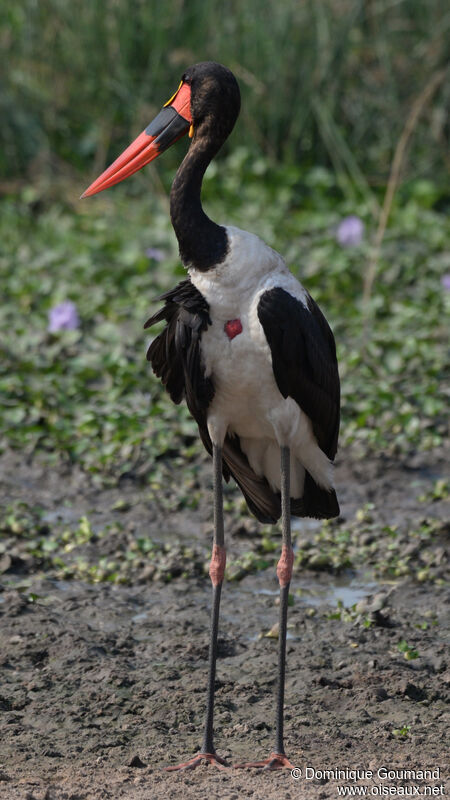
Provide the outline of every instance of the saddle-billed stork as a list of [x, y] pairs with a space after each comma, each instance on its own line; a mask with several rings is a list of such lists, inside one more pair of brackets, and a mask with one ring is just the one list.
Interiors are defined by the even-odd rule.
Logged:
[[252, 513], [263, 523], [274, 523], [282, 517], [282, 550], [277, 569], [280, 591], [279, 653], [275, 748], [266, 760], [237, 765], [274, 769], [291, 766], [284, 749], [283, 718], [288, 597], [294, 557], [291, 543], [290, 516], [328, 518], [338, 516], [339, 508], [333, 484], [332, 463], [337, 450], [340, 389], [334, 337], [317, 304], [288, 269], [282, 257], [254, 235], [235, 227], [218, 225], [207, 217], [201, 205], [201, 182], [208, 165], [232, 131], [240, 110], [240, 91], [233, 73], [219, 63], [201, 62], [187, 69], [177, 90], [149, 126], [85, 192], [83, 198], [116, 184], [150, 162], [186, 133], [192, 138], [190, 148], [175, 176], [170, 195], [170, 211], [183, 265], [187, 268], [188, 278], [161, 297], [165, 305], [147, 321], [145, 328], [165, 320], [165, 328], [150, 344], [147, 357], [175, 404], [184, 399], [197, 424], [202, 442], [213, 459], [214, 507], [214, 534], [210, 573], [213, 589], [205, 729], [202, 750], [186, 763], [166, 768], [170, 770], [193, 768], [205, 759], [219, 767], [229, 766], [216, 753], [213, 740], [213, 712], [220, 596], [225, 568], [222, 478], [234, 477]]

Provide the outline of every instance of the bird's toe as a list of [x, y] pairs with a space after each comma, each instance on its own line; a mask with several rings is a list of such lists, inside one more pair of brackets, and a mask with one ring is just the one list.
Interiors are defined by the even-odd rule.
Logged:
[[276, 770], [285, 768], [293, 770], [294, 766], [289, 760], [286, 755], [272, 752], [267, 759], [261, 761], [245, 762], [233, 765], [234, 768], [254, 768], [268, 770]]
[[214, 753], [198, 753], [188, 761], [172, 766], [164, 767], [165, 771], [182, 771], [194, 769], [202, 764], [206, 763], [214, 765], [219, 769], [225, 769], [230, 766], [226, 761], [226, 760]]

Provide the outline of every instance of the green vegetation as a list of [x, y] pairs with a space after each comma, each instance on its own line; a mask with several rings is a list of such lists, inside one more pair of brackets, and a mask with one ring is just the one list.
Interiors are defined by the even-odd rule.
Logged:
[[[0, 450], [10, 446], [79, 464], [103, 481], [125, 473], [141, 474], [158, 493], [166, 474], [166, 455], [190, 461], [198, 451], [195, 427], [184, 408], [174, 408], [146, 366], [144, 355], [149, 336], [141, 328], [155, 307], [154, 298], [183, 276], [168, 216], [167, 190], [187, 144], [183, 141], [126, 184], [83, 204], [75, 201], [89, 180], [75, 171], [89, 168], [91, 178], [148, 122], [177, 83], [181, 71], [193, 61], [214, 57], [235, 69], [243, 91], [243, 110], [228, 150], [208, 169], [203, 196], [213, 218], [254, 231], [279, 250], [325, 311], [337, 338], [342, 382], [342, 444], [356, 443], [361, 451], [402, 452], [439, 445], [446, 425], [442, 392], [446, 331], [443, 319], [450, 297], [439, 281], [450, 272], [448, 205], [442, 166], [447, 163], [444, 121], [450, 83], [443, 72], [450, 19], [442, 0], [389, 4], [336, 1], [230, 4], [225, 15], [216, 0], [160, 3], [91, 2], [80, 1], [76, 15], [65, 0], [16, 3], [6, 0], [0, 12], [0, 45], [8, 68], [0, 95], [5, 125], [0, 127], [0, 174], [8, 178], [0, 218], [0, 274], [3, 301], [0, 310], [0, 391], [4, 400], [0, 421]], [[82, 324], [75, 331], [47, 331], [49, 310], [66, 299], [75, 303]], [[357, 214], [366, 226], [361, 245], [346, 249], [335, 240], [336, 225], [348, 214]], [[409, 119], [407, 147], [397, 175], [392, 173], [392, 160]], [[198, 501], [194, 474], [181, 502], [194, 508]], [[390, 173], [395, 202], [385, 203], [385, 186]], [[388, 211], [385, 235], [379, 236], [382, 205]], [[145, 255], [151, 247], [163, 252], [161, 263]], [[420, 98], [420, 114], [409, 116]]]
[[[240, 81], [243, 100], [242, 114], [228, 146], [205, 174], [204, 203], [212, 218], [253, 231], [278, 250], [321, 306], [335, 331], [342, 383], [341, 446], [352, 446], [352, 456], [408, 454], [440, 446], [446, 433], [447, 413], [444, 396], [450, 292], [448, 161], [445, 122], [450, 86], [444, 70], [450, 20], [444, 0], [402, 2], [345, 0], [229, 3], [226, 15], [217, 0], [125, 3], [80, 0], [76, 15], [67, 0], [5, 1], [0, 11], [0, 46], [8, 71], [1, 78], [0, 178], [5, 195], [0, 202], [0, 395], [0, 454], [12, 448], [53, 468], [63, 462], [85, 470], [99, 486], [115, 485], [123, 475], [141, 480], [148, 501], [159, 510], [196, 509], [200, 502], [199, 473], [205, 456], [185, 406], [174, 407], [144, 359], [151, 335], [142, 326], [157, 306], [157, 296], [184, 277], [168, 215], [168, 188], [188, 143], [182, 142], [125, 184], [81, 204], [77, 198], [93, 177], [147, 124], [174, 89], [186, 65], [209, 57], [231, 66]], [[102, 544], [111, 528], [93, 531], [88, 517], [71, 528], [43, 523], [36, 508], [8, 509], [1, 518], [0, 572], [8, 570], [9, 546], [18, 547], [17, 558], [60, 575], [124, 583], [147, 563], [146, 577], [164, 580], [183, 573], [193, 553], [130, 535], [114, 556]], [[377, 576], [442, 582], [442, 525], [431, 506], [448, 496], [448, 482], [440, 478], [422, 497], [424, 519], [400, 532], [394, 524], [381, 529], [367, 505], [353, 519], [325, 524], [310, 537], [299, 536], [297, 566], [333, 572], [370, 565]], [[278, 549], [268, 528], [252, 549], [228, 565], [228, 576], [236, 579], [276, 562]], [[80, 322], [73, 330], [49, 331], [49, 312], [65, 300], [73, 302]], [[340, 221], [354, 214], [364, 223], [363, 241], [351, 247], [340, 244], [335, 233]], [[225, 508], [235, 521], [248, 512], [237, 490], [225, 488]], [[205, 571], [205, 553], [194, 553], [195, 570]], [[90, 556], [89, 545], [97, 541], [102, 560]], [[173, 474], [184, 474], [174, 497]], [[119, 499], [115, 513], [128, 511]], [[123, 533], [118, 520], [112, 532]]]
[[[450, 21], [446, 0], [416, 0], [409, 2], [334, 0], [296, 2], [288, 0], [275, 4], [269, 0], [223, 3], [218, 0], [165, 0], [138, 0], [131, 4], [122, 0], [79, 0], [76, 9], [66, 0], [3, 0], [0, 12], [2, 60], [9, 67], [2, 80], [0, 98], [1, 117], [9, 123], [0, 127], [0, 171], [14, 176], [30, 168], [62, 171], [69, 165], [98, 172], [107, 160], [147, 125], [155, 111], [172, 94], [185, 68], [196, 61], [217, 60], [235, 70], [243, 93], [243, 118], [232, 149], [240, 140], [252, 145], [252, 154], [305, 165], [330, 164], [348, 191], [367, 191], [387, 178], [394, 143], [398, 140], [414, 101], [448, 60]], [[414, 177], [441, 174], [442, 159], [446, 157], [445, 118], [449, 102], [450, 83], [440, 82], [431, 113], [419, 121], [413, 145], [409, 174]], [[177, 162], [173, 154], [167, 155], [168, 165]]]
[[434, 502], [440, 500], [445, 500], [449, 498], [450, 494], [450, 481], [443, 478], [437, 480], [431, 490], [426, 493], [422, 495], [418, 498], [421, 502], [428, 503]]
[[396, 728], [392, 730], [392, 734], [396, 737], [401, 738], [399, 739], [404, 739], [408, 737], [411, 731], [411, 725], [407, 725], [405, 724], [400, 728]]
[[403, 639], [398, 643], [397, 647], [400, 652], [403, 653], [405, 660], [413, 660], [419, 657], [419, 653], [414, 647], [410, 645]]
[[[22, 575], [45, 573], [55, 578], [67, 580], [73, 578], [91, 583], [107, 582], [117, 584], [127, 584], [137, 580], [169, 582], [173, 577], [207, 573], [208, 567], [206, 553], [182, 545], [157, 543], [150, 538], [136, 535], [130, 530], [125, 531], [119, 521], [94, 530], [88, 518], [84, 516], [79, 519], [78, 526], [69, 528], [61, 523], [48, 524], [41, 510], [22, 502], [9, 505], [0, 516], [0, 573], [7, 573], [12, 567]], [[28, 577], [20, 582], [26, 589]]]
[[[142, 580], [167, 582], [173, 578], [189, 574], [207, 575], [209, 567], [209, 539], [197, 541], [191, 548], [177, 541], [176, 535], [170, 533], [167, 542], [157, 541], [141, 531], [139, 522], [124, 520], [126, 505], [122, 500], [112, 508], [108, 523], [94, 524], [86, 514], [70, 524], [25, 501], [12, 503], [0, 510], [0, 574], [15, 570], [24, 575], [33, 572], [43, 572], [58, 578], [79, 578], [91, 582], [127, 583]], [[338, 574], [351, 570], [370, 575], [381, 581], [408, 577], [442, 586], [445, 582], [446, 564], [443, 548], [446, 524], [438, 520], [425, 520], [418, 530], [407, 526], [401, 530], [360, 519], [358, 514], [351, 522], [327, 521], [306, 536], [303, 529], [293, 530], [296, 569]], [[227, 559], [226, 575], [228, 580], [239, 581], [249, 574], [269, 568], [274, 574], [279, 555], [280, 540], [274, 539], [274, 530], [271, 526], [259, 529], [258, 536], [252, 537], [241, 554]], [[174, 491], [173, 481], [168, 480], [165, 492], [151, 483], [141, 489], [142, 500], [164, 506], [167, 491], [167, 508], [173, 511], [183, 509], [186, 486]], [[367, 611], [357, 605], [347, 608], [338, 600], [337, 609], [329, 618], [349, 622], [359, 621], [366, 628], [377, 615], [377, 608]], [[240, 495], [235, 487], [226, 488], [231, 502], [227, 518], [227, 528], [239, 530], [239, 513]], [[423, 622], [415, 626], [426, 630], [429, 623]], [[406, 647], [405, 658], [413, 658]]]
[[394, 578], [413, 577], [420, 582], [431, 581], [442, 584], [445, 571], [445, 558], [442, 546], [446, 536], [446, 524], [442, 520], [434, 518], [424, 519], [417, 529], [407, 522], [401, 529], [396, 526], [383, 525], [370, 513], [372, 509], [367, 507], [358, 511], [353, 519], [346, 522], [338, 520], [325, 521], [319, 530], [308, 538], [300, 536], [296, 553], [296, 563], [302, 567], [317, 570], [339, 572], [347, 568], [362, 569], [370, 566], [375, 576], [381, 578]]
[[[144, 361], [148, 335], [141, 326], [156, 307], [153, 299], [183, 276], [163, 196], [154, 194], [149, 186], [148, 195], [130, 198], [120, 186], [106, 196], [72, 206], [68, 200], [50, 204], [32, 188], [2, 201], [0, 271], [4, 301], [0, 308], [1, 345], [0, 390], [5, 401], [0, 423], [0, 446], [46, 452], [50, 460], [62, 457], [94, 473], [114, 476], [139, 469], [157, 484], [162, 482], [157, 460], [176, 454], [189, 461], [197, 451], [195, 427], [184, 407], [175, 408]], [[369, 255], [372, 222], [369, 209], [361, 203], [358, 209], [366, 224], [366, 238], [359, 247], [342, 248], [335, 239], [335, 227], [342, 217], [355, 209], [340, 193], [333, 175], [321, 168], [304, 173], [299, 169], [274, 168], [261, 159], [255, 162], [247, 151], [238, 148], [220, 168], [213, 164], [205, 184], [205, 202], [213, 217], [253, 230], [278, 249], [323, 308], [336, 334], [342, 382], [342, 444], [357, 443], [363, 451], [401, 452], [438, 445], [445, 430], [445, 405], [441, 389], [446, 358], [445, 310], [450, 298], [440, 283], [448, 265], [449, 219], [429, 207], [434, 188], [415, 183], [401, 193], [381, 254], [378, 273], [368, 310], [361, 302], [364, 267]], [[66, 298], [76, 303], [81, 321], [79, 330], [47, 332], [49, 308]], [[159, 264], [145, 255], [149, 247], [162, 249], [166, 257]]]
[[342, 600], [337, 600], [337, 610], [327, 614], [327, 618], [333, 620], [337, 620], [348, 623], [359, 623], [365, 628], [371, 628], [373, 621], [370, 616], [371, 615], [365, 616], [361, 614], [357, 607], [357, 603], [352, 604], [349, 608], [345, 607]]

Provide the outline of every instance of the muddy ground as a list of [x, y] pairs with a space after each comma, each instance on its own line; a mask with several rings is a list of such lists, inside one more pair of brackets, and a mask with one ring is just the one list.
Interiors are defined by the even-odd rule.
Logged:
[[[119, 559], [137, 536], [181, 542], [193, 549], [162, 553], [152, 562], [143, 557], [125, 572], [126, 584], [80, 580], [78, 575], [62, 577], [54, 565], [33, 554], [7, 531], [3, 538], [11, 552], [3, 550], [0, 601], [0, 798], [10, 800], [62, 800], [220, 797], [235, 800], [242, 797], [261, 798], [337, 797], [338, 786], [368, 785], [370, 796], [394, 795], [390, 787], [415, 787], [441, 797], [448, 779], [450, 658], [448, 648], [449, 617], [445, 543], [445, 503], [433, 489], [445, 470], [444, 453], [438, 452], [403, 460], [361, 460], [342, 452], [336, 474], [343, 517], [368, 556], [366, 565], [350, 556], [351, 566], [330, 563], [315, 547], [295, 570], [289, 614], [288, 667], [286, 690], [286, 751], [303, 775], [295, 780], [288, 770], [272, 774], [243, 770], [220, 771], [205, 765], [190, 773], [165, 773], [163, 767], [192, 756], [200, 744], [204, 707], [211, 584], [204, 573], [211, 533], [211, 515], [206, 500], [211, 478], [205, 461], [198, 476], [202, 499], [198, 508], [170, 509], [170, 502], [158, 507], [132, 476], [117, 488], [99, 488], [75, 469], [55, 469], [11, 455], [1, 457], [0, 497], [4, 505], [21, 502], [42, 509], [50, 532], [54, 523], [69, 524], [86, 514], [99, 529], [111, 523], [111, 536], [92, 537], [84, 547], [90, 564], [112, 553]], [[217, 751], [231, 762], [265, 757], [272, 749], [277, 638], [264, 636], [277, 621], [277, 584], [272, 563], [267, 569], [243, 570], [223, 587], [215, 728]], [[230, 563], [258, 548], [258, 525], [233, 518], [227, 524]], [[386, 538], [384, 559], [393, 547], [393, 525], [399, 526], [401, 550], [409, 553], [406, 566], [383, 571], [377, 541]], [[347, 768], [373, 772], [372, 777], [334, 779], [317, 771]], [[415, 779], [376, 773], [381, 769], [433, 770]], [[367, 503], [371, 503], [371, 527], [360, 530], [354, 521], [362, 518]], [[296, 527], [297, 542], [317, 535], [317, 527]], [[426, 541], [411, 532], [423, 529], [423, 519], [436, 521]], [[184, 480], [174, 469], [174, 487]]]

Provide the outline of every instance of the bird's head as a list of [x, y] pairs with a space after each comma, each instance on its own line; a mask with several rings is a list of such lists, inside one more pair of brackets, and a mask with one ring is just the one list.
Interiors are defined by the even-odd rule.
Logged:
[[212, 136], [224, 140], [232, 131], [240, 110], [240, 93], [238, 84], [232, 72], [227, 68], [215, 62], [201, 62], [187, 69], [182, 79], [191, 89], [191, 109], [193, 130], [196, 135], [202, 133], [206, 136]]
[[232, 72], [225, 67], [215, 62], [200, 62], [187, 69], [183, 75], [177, 90], [155, 118], [124, 152], [93, 182], [83, 194], [82, 198], [91, 196], [125, 179], [152, 161], [180, 138], [189, 132], [190, 137], [198, 140], [202, 138], [212, 140], [219, 146], [223, 143], [233, 128], [240, 110], [240, 94], [238, 84]]

